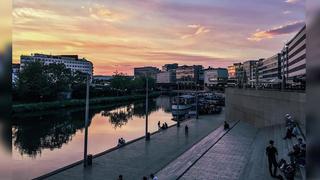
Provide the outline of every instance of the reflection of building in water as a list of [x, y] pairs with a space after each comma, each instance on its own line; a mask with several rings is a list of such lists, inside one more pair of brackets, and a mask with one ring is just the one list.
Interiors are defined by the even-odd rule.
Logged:
[[156, 106], [161, 108], [166, 112], [171, 112], [171, 98], [168, 96], [161, 96], [157, 98], [156, 101]]

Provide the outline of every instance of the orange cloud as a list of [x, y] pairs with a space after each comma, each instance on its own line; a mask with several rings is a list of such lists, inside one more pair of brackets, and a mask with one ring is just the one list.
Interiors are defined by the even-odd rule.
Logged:
[[[101, 20], [109, 22], [116, 22], [124, 20], [128, 18], [129, 17], [125, 14], [118, 11], [111, 10], [107, 8], [103, 5], [97, 4], [96, 3], [89, 7], [88, 9], [90, 16], [91, 17], [98, 20]], [[84, 8], [86, 7], [81, 7]]]
[[273, 28], [269, 30], [261, 31], [259, 29], [248, 38], [248, 40], [255, 41], [260, 41], [264, 39], [269, 39], [274, 38], [274, 36], [282, 35], [285, 34], [289, 34], [295, 32], [305, 25], [306, 24], [302, 21], [299, 21], [291, 23], [288, 24]]

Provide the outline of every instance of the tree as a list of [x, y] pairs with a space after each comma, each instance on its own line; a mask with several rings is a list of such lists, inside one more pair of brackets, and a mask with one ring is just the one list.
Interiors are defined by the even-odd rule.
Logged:
[[44, 71], [44, 64], [40, 62], [31, 62], [33, 63], [29, 63], [24, 66], [22, 71], [20, 72], [17, 84], [17, 93], [20, 99], [31, 100], [40, 100], [45, 97], [49, 96], [50, 92], [49, 84], [47, 75]]
[[65, 65], [63, 64], [57, 64], [54, 63], [44, 66], [44, 71], [48, 77], [48, 81], [50, 89], [52, 95], [56, 96], [57, 94], [58, 93], [66, 91], [71, 91], [71, 84], [73, 79], [72, 74], [70, 69], [67, 69]]
[[52, 100], [57, 98], [58, 94], [62, 92], [71, 91], [71, 85], [74, 79], [73, 75], [70, 69], [66, 68], [65, 64], [52, 64], [46, 65], [41, 62], [36, 61], [25, 64], [22, 71], [20, 72], [17, 84], [16, 92], [18, 95], [20, 100], [34, 101], [45, 100]]
[[[71, 88], [72, 86], [72, 97], [75, 98], [85, 98], [86, 92], [87, 74], [80, 71], [75, 71], [73, 74], [72, 83]], [[90, 92], [92, 92], [91, 90]]]
[[131, 79], [126, 75], [122, 73], [117, 73], [117, 72], [113, 75], [113, 79], [111, 81], [111, 87], [119, 90], [128, 90], [130, 87]]

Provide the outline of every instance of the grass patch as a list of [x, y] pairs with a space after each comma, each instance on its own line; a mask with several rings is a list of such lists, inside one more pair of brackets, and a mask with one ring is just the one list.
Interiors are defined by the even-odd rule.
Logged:
[[[46, 102], [34, 103], [18, 104], [14, 104], [12, 107], [12, 113], [30, 112], [47, 110], [60, 109], [72, 107], [85, 107], [85, 99], [73, 99], [71, 100], [58, 101]], [[110, 97], [106, 97], [94, 98], [90, 99], [90, 106], [97, 105], [109, 105], [113, 103], [127, 102], [139, 100], [145, 98], [145, 95], [131, 95], [129, 96]], [[149, 97], [157, 97], [161, 94], [159, 92], [149, 93]]]

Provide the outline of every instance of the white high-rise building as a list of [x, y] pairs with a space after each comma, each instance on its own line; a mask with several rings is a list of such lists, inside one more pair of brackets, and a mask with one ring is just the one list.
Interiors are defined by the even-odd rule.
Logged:
[[29, 62], [33, 62], [38, 61], [42, 62], [46, 65], [53, 63], [59, 64], [60, 63], [64, 64], [67, 68], [74, 72], [77, 71], [81, 71], [81, 72], [89, 74], [92, 79], [93, 73], [93, 63], [84, 58], [80, 59], [79, 60], [78, 55], [56, 55], [36, 54], [31, 54], [31, 56], [25, 55], [21, 55], [20, 60], [20, 70], [23, 70], [24, 66]]

